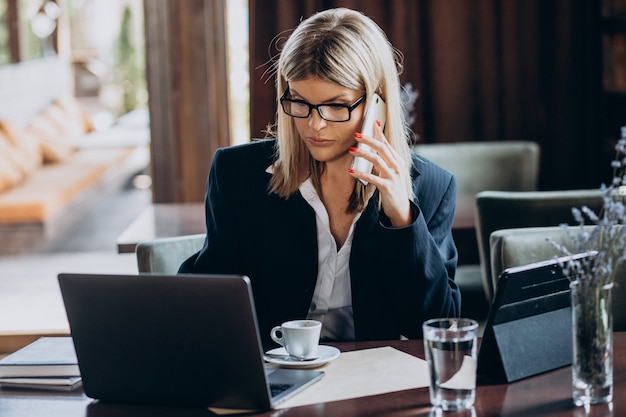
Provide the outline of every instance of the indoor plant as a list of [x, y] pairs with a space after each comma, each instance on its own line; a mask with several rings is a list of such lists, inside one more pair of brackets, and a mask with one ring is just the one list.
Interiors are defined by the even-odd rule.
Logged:
[[[578, 226], [573, 228], [563, 224], [572, 242], [572, 247], [555, 244], [562, 253], [566, 255], [563, 270], [570, 280], [572, 307], [573, 347], [572, 381], [573, 385], [573, 398], [577, 406], [612, 401], [613, 375], [612, 312], [611, 292], [617, 265], [626, 257], [626, 230], [623, 226], [626, 221], [626, 127], [621, 128], [621, 138], [616, 145], [616, 157], [612, 164], [614, 171], [612, 183], [601, 187], [603, 202], [601, 213], [597, 213], [586, 207], [571, 209]], [[595, 257], [575, 261], [570, 255], [583, 252], [595, 252]]]

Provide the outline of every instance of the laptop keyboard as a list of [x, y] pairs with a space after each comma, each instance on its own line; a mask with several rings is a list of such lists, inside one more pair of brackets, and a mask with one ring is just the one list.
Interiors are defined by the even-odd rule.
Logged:
[[271, 396], [274, 397], [292, 387], [295, 384], [284, 384], [272, 383], [269, 385], [270, 387]]

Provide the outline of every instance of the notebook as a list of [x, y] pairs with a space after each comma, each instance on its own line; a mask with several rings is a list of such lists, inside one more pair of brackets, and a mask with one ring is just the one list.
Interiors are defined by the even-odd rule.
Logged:
[[262, 349], [249, 277], [230, 275], [125, 275], [61, 274], [58, 278], [86, 395], [102, 401], [111, 402], [264, 410], [271, 408], [322, 378], [325, 372], [299, 369], [266, 369], [262, 357]]
[[[570, 279], [564, 275], [561, 265], [568, 257], [559, 258], [506, 269], [500, 275], [497, 282], [496, 291], [488, 316], [478, 355], [477, 373], [480, 380], [486, 383], [508, 383], [564, 366], [572, 364], [571, 304], [569, 285]], [[572, 259], [593, 261], [596, 252], [573, 255]]]

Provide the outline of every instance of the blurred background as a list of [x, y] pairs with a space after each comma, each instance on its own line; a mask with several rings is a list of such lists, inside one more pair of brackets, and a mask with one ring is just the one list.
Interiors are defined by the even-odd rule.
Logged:
[[[207, 175], [215, 149], [264, 137], [276, 114], [276, 92], [271, 67], [285, 39], [301, 20], [320, 10], [335, 7], [351, 7], [373, 18], [404, 58], [401, 76], [415, 144], [529, 141], [539, 144], [538, 191], [595, 188], [611, 179], [610, 163], [621, 125], [626, 125], [626, 0], [85, 0], [0, 0], [0, 133], [7, 133], [7, 123], [17, 128], [34, 128], [47, 139], [59, 139], [50, 129], [58, 112], [45, 114], [56, 102], [74, 99], [84, 113], [80, 134], [70, 143], [90, 148], [60, 162], [43, 164], [8, 184], [3, 184], [5, 148], [0, 149], [0, 253], [24, 252], [20, 257], [0, 256], [0, 304], [6, 308], [0, 315], [0, 330], [42, 326], [49, 313], [37, 313], [32, 324], [20, 322], [47, 303], [33, 297], [33, 287], [45, 294], [59, 320], [46, 327], [58, 328], [63, 316], [54, 276], [62, 270], [107, 270], [136, 271], [134, 254], [117, 254], [116, 240], [139, 221], [139, 231], [159, 235], [155, 223], [167, 228], [182, 224], [191, 217], [188, 211], [168, 211], [160, 218], [153, 211], [158, 205], [202, 203]], [[148, 155], [129, 168], [109, 155], [117, 151], [127, 159], [138, 150]], [[87, 153], [91, 161], [110, 158], [102, 170], [93, 175], [94, 163], [71, 164]], [[22, 218], [35, 202], [43, 206], [36, 223]], [[468, 233], [475, 245], [473, 215], [470, 211]], [[55, 126], [62, 130], [74, 126], [75, 117]], [[202, 209], [191, 206], [194, 212], [202, 229]], [[48, 119], [45, 132], [40, 125], [43, 114]], [[18, 195], [25, 203], [13, 209]]]
[[0, 0], [0, 66], [55, 56], [71, 63], [74, 94], [89, 108], [97, 128], [102, 128], [123, 114], [137, 108], [150, 109], [153, 190], [155, 201], [201, 201], [207, 169], [215, 148], [260, 137], [275, 118], [275, 91], [269, 66], [290, 30], [303, 18], [325, 8], [343, 6], [362, 10], [379, 24], [405, 58], [401, 81], [416, 99], [410, 109], [416, 142], [533, 140], [541, 145], [540, 189], [593, 188], [610, 178], [607, 166], [620, 125], [626, 120], [626, 0], [477, 0], [361, 1], [339, 0], [185, 0]]

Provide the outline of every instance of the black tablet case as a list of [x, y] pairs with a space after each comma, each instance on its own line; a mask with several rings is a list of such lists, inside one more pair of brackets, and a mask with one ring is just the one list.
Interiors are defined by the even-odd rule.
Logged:
[[[506, 269], [499, 277], [495, 296], [491, 306], [479, 351], [477, 371], [480, 381], [490, 383], [508, 383], [572, 364], [572, 328], [569, 284], [570, 280], [564, 275], [558, 259], [523, 266]], [[574, 255], [579, 258], [593, 254]]]

